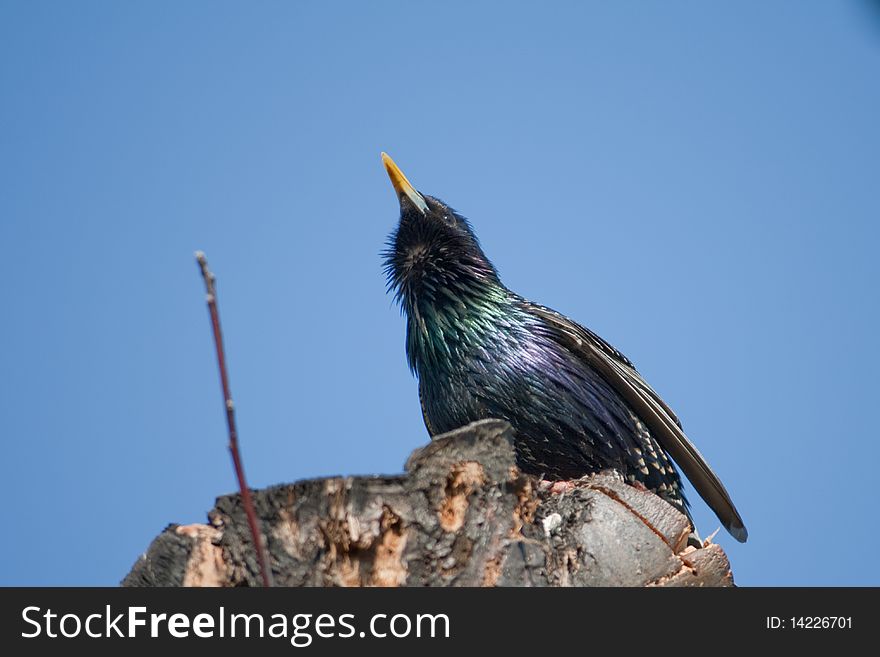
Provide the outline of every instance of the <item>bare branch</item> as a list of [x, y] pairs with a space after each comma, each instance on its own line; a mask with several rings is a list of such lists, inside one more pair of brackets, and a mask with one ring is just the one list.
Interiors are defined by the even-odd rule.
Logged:
[[240, 489], [249, 527], [257, 554], [262, 581], [265, 587], [272, 587], [272, 576], [269, 567], [268, 555], [263, 544], [256, 514], [250, 492], [246, 482], [244, 470], [238, 446], [234, 407], [229, 384], [218, 308], [214, 274], [209, 269], [205, 254], [198, 250], [195, 254], [206, 288], [206, 298], [211, 320], [227, 421], [230, 450], [236, 475]]

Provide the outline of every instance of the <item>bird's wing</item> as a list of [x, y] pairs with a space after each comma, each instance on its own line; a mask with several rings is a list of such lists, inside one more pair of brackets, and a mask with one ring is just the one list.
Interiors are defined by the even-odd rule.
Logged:
[[652, 388], [645, 382], [628, 359], [596, 334], [553, 310], [527, 301], [526, 309], [542, 319], [550, 329], [551, 337], [580, 357], [606, 380], [629, 405], [648, 427], [654, 437], [680, 467], [696, 490], [716, 514], [733, 537], [741, 542], [745, 542], [748, 534], [743, 521], [724, 486], [697, 449], [685, 435], [678, 419]]
[[556, 316], [561, 324], [574, 324], [574, 333], [581, 332], [587, 335], [587, 339], [624, 370], [643, 393], [647, 395], [664, 410], [671, 420], [681, 429], [682, 425], [679, 419], [672, 410], [640, 375], [631, 361], [619, 351], [598, 335], [589, 329], [573, 322], [559, 313], [548, 308], [540, 307], [544, 310]]

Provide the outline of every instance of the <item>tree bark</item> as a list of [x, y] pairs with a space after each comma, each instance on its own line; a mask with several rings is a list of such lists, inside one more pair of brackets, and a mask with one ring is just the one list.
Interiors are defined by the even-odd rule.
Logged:
[[[327, 477], [253, 491], [255, 506], [268, 547], [275, 584], [282, 586], [732, 586], [733, 580], [728, 561], [720, 547], [707, 541], [699, 548], [688, 546], [689, 521], [655, 494], [626, 484], [615, 472], [604, 472], [556, 487], [520, 472], [516, 467], [511, 427], [501, 420], [484, 420], [438, 437], [411, 455], [401, 476]], [[219, 497], [206, 525], [171, 525], [157, 537], [121, 583], [125, 586], [258, 586], [260, 581], [257, 560], [239, 494]]]

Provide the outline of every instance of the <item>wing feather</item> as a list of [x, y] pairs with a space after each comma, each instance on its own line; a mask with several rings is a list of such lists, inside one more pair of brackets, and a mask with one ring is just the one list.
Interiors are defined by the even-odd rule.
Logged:
[[684, 433], [680, 421], [660, 397], [642, 378], [628, 359], [596, 334], [549, 308], [526, 302], [529, 310], [542, 319], [553, 329], [555, 337], [561, 344], [580, 356], [614, 388], [648, 427], [651, 433], [679, 466], [699, 494], [716, 514], [730, 534], [738, 541], [746, 542], [748, 534], [742, 519], [724, 486], [697, 449]]

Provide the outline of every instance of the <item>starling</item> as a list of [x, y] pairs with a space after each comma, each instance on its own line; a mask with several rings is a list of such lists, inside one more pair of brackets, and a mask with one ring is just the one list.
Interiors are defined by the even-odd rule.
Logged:
[[382, 154], [383, 163], [400, 200], [400, 219], [384, 254], [388, 284], [407, 319], [406, 352], [409, 366], [418, 379], [420, 400], [425, 424], [432, 437], [484, 418], [501, 418], [512, 424], [518, 466], [525, 472], [556, 480], [568, 480], [606, 469], [617, 469], [630, 483], [644, 485], [691, 517], [673, 459], [734, 538], [745, 543], [748, 531], [723, 485], [685, 434], [675, 414], [639, 374], [628, 358], [592, 331], [549, 308], [527, 300], [506, 288], [490, 260], [486, 257], [467, 219], [438, 199], [418, 192], [386, 153]]

